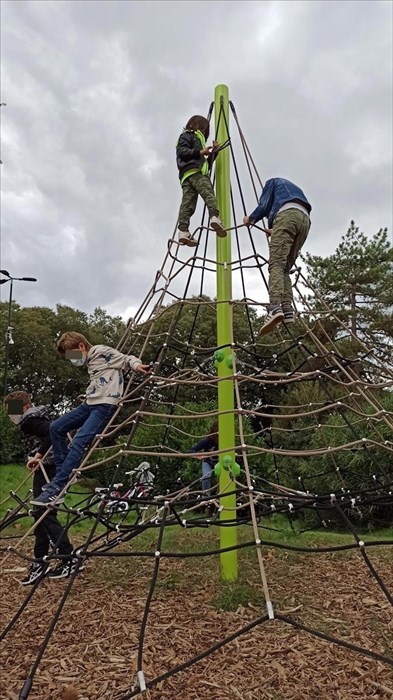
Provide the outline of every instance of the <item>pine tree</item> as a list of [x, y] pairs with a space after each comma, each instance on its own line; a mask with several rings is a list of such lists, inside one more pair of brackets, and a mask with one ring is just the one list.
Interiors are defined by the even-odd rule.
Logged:
[[[371, 238], [360, 232], [358, 228], [353, 220], [334, 254], [326, 258], [307, 254], [304, 259], [307, 265], [308, 279], [316, 293], [316, 304], [319, 306], [318, 297], [332, 308], [337, 316], [345, 325], [350, 333], [353, 347], [357, 346], [357, 340], [361, 340], [371, 347], [384, 362], [391, 362], [393, 350], [393, 249], [389, 241], [387, 228], [381, 229]], [[337, 324], [335, 331], [337, 339], [343, 336], [343, 328]]]

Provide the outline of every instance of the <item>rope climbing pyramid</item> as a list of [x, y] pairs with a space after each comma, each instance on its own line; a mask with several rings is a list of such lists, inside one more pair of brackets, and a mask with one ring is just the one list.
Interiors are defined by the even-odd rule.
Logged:
[[[68, 613], [90, 573], [128, 565], [145, 580], [144, 594], [118, 601], [124, 638], [115, 635], [120, 620], [114, 618], [110, 658], [117, 659], [125, 642], [131, 657], [111, 685], [88, 693], [89, 679], [78, 679], [82, 698], [124, 700], [134, 697], [168, 698], [221, 697], [219, 666], [205, 687], [193, 679], [197, 694], [177, 695], [170, 681], [187, 676], [225, 648], [251, 660], [254, 650], [243, 651], [242, 643], [259, 633], [258, 653], [272, 653], [270, 633], [304, 635], [336, 646], [377, 667], [384, 689], [393, 685], [393, 652], [390, 644], [393, 577], [388, 561], [393, 539], [361, 538], [371, 515], [384, 526], [391, 524], [393, 512], [393, 407], [386, 408], [384, 399], [393, 389], [393, 367], [357, 337], [345, 345], [328, 334], [330, 320], [346, 331], [346, 327], [311, 286], [299, 266], [290, 271], [297, 303], [295, 323], [284, 322], [267, 335], [260, 335], [268, 281], [268, 259], [261, 253], [266, 241], [263, 227], [242, 224], [247, 213], [242, 183], [248, 177], [257, 201], [262, 184], [226, 87], [218, 86], [208, 116], [210, 122], [214, 112], [216, 141], [221, 144], [212, 171], [221, 217], [228, 235], [221, 237], [209, 228], [206, 207], [201, 212], [201, 223], [192, 233], [196, 247], [180, 246], [173, 231], [161, 268], [119, 344], [120, 352], [142, 358], [153, 370], [147, 375], [130, 374], [124, 394], [105, 430], [95, 440], [67, 487], [68, 498], [57, 507], [67, 533], [78, 527], [77, 565], [71, 576], [51, 595], [51, 614], [40, 622], [40, 634], [30, 642], [29, 663], [14, 698], [35, 698], [53, 641], [69, 621]], [[350, 552], [382, 610], [372, 643], [366, 643], [362, 635], [335, 634], [312, 613], [312, 605], [298, 607], [277, 593], [283, 584], [281, 574], [274, 574], [276, 551], [286, 556], [323, 557], [327, 578], [334, 575], [341, 553]], [[215, 629], [207, 618], [202, 647], [181, 646], [176, 625], [177, 617], [186, 638], [182, 606], [191, 614], [181, 585], [177, 609], [169, 609], [169, 620], [154, 610], [163, 570], [167, 581], [172, 567], [197, 561], [201, 572], [211, 558], [219, 562], [220, 586], [236, 585], [244, 566], [252, 568], [258, 602], [223, 629], [218, 615]], [[4, 581], [14, 565], [33, 561], [28, 540], [38, 523], [31, 524], [29, 497], [11, 493], [9, 508], [1, 523]], [[29, 591], [21, 590], [6, 611], [2, 637], [4, 649], [12, 648], [22, 627], [29, 627], [49, 595], [47, 578], [39, 578]], [[317, 530], [349, 532], [352, 542], [320, 546], [308, 543], [308, 532]], [[266, 695], [261, 678], [253, 694], [246, 695], [247, 676], [241, 690], [233, 691], [233, 698], [300, 697], [293, 694]], [[101, 621], [109, 601], [104, 595], [95, 599], [94, 617]], [[217, 438], [212, 448], [191, 450], [209, 432]], [[82, 491], [79, 484], [92, 475], [100, 482], [93, 493]], [[187, 625], [203, 624], [203, 614], [196, 608]], [[62, 561], [54, 543], [47, 563]], [[88, 633], [100, 645], [100, 624]], [[297, 563], [291, 563], [294, 579], [303, 575]], [[201, 474], [201, 464], [208, 460], [212, 474]], [[15, 523], [27, 525], [22, 534], [15, 534]], [[208, 548], [198, 537], [211, 532]], [[163, 624], [165, 653], [159, 650]], [[39, 519], [44, 522], [49, 509], [43, 508]], [[285, 668], [277, 668], [284, 686]], [[382, 559], [374, 562], [375, 552], [384, 552]], [[75, 675], [62, 673], [75, 685]], [[231, 114], [235, 128], [232, 135], [229, 126]], [[97, 663], [90, 671], [93, 676], [99, 671]], [[338, 598], [333, 586], [329, 597]]]

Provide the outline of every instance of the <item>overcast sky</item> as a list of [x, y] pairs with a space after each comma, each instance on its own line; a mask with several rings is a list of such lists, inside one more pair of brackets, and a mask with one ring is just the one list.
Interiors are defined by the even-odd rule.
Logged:
[[[279, 175], [291, 179], [303, 188], [313, 206], [312, 227], [306, 249], [313, 254], [330, 255], [353, 219], [368, 236], [387, 225], [391, 233], [392, 147], [392, 2], [383, 0], [271, 1], [150, 2], [77, 0], [2, 0], [2, 124], [2, 266], [15, 276], [37, 276], [38, 284], [16, 283], [14, 298], [24, 306], [66, 304], [90, 312], [97, 306], [127, 316], [140, 305], [161, 264], [176, 222], [181, 195], [174, 156], [175, 143], [188, 118], [195, 113], [206, 114], [217, 83], [227, 83], [246, 138], [263, 180]], [[248, 212], [256, 206], [250, 184], [244, 184]], [[260, 252], [266, 256], [266, 240], [260, 239]]]

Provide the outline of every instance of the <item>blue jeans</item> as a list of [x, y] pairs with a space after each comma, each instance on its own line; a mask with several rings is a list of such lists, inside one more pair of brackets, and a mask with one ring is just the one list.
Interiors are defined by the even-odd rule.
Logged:
[[202, 490], [206, 491], [210, 489], [211, 487], [211, 477], [213, 469], [209, 462], [205, 461], [202, 461]]
[[[56, 466], [56, 473], [50, 484], [51, 491], [60, 491], [68, 482], [71, 472], [78, 467], [82, 459], [85, 448], [89, 446], [97, 434], [101, 433], [116, 410], [116, 406], [109, 404], [88, 405], [84, 403], [77, 408], [68, 413], [51, 423], [50, 428], [50, 433], [52, 444], [54, 461]], [[79, 428], [69, 449], [67, 443], [67, 433]]]

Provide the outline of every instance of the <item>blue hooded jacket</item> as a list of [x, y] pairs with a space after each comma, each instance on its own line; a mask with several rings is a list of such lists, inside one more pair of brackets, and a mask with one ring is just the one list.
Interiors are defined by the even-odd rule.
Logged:
[[283, 178], [272, 178], [265, 183], [258, 205], [249, 217], [251, 224], [256, 223], [265, 217], [268, 217], [268, 227], [272, 227], [274, 218], [279, 210], [284, 204], [292, 201], [304, 206], [306, 210], [310, 213], [312, 208], [302, 190], [292, 182]]

